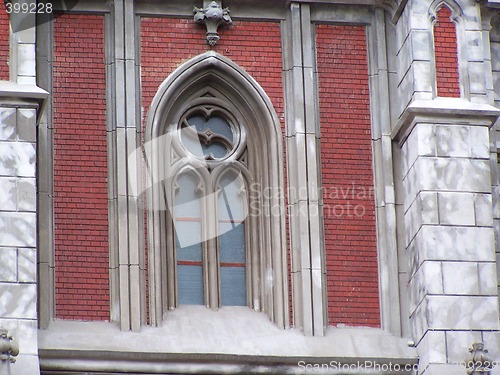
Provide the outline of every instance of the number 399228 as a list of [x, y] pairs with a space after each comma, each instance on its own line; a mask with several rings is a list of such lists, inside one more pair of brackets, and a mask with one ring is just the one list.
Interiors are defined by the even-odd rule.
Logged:
[[17, 3], [6, 2], [5, 4], [6, 10], [8, 14], [13, 13], [52, 13], [53, 9], [52, 3], [35, 3], [37, 2], [29, 3]]

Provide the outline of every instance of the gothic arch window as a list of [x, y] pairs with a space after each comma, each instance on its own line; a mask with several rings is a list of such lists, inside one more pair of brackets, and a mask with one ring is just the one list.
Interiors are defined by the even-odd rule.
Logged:
[[183, 64], [164, 81], [154, 98], [147, 117], [144, 152], [148, 176], [147, 213], [150, 321], [154, 325], [160, 324], [165, 312], [182, 304], [203, 305], [215, 310], [222, 306], [243, 306], [266, 313], [278, 326], [288, 327], [288, 293], [284, 214], [284, 197], [279, 193], [283, 191], [283, 163], [280, 122], [265, 92], [246, 72], [229, 60], [213, 52], [207, 52]]
[[[252, 275], [247, 273], [252, 267], [246, 261], [252, 257], [247, 253], [252, 247], [247, 235], [249, 225], [255, 225], [251, 217], [247, 220], [249, 208], [253, 203], [249, 199], [247, 192], [253, 177], [246, 164], [246, 129], [241, 118], [237, 118], [232, 114], [235, 109], [203, 90], [187, 109], [167, 128], [167, 134], [172, 134], [171, 145], [174, 151], [164, 159], [165, 166], [173, 172], [172, 179], [166, 179], [164, 188], [168, 192], [169, 212], [173, 219], [166, 222], [173, 226], [171, 240], [167, 240], [167, 247], [173, 252], [170, 270], [170, 281], [172, 292], [168, 308], [174, 308], [180, 304], [197, 304], [215, 308], [226, 305], [251, 306], [251, 293], [247, 293], [247, 280], [252, 281]], [[175, 245], [171, 242], [175, 237]]]

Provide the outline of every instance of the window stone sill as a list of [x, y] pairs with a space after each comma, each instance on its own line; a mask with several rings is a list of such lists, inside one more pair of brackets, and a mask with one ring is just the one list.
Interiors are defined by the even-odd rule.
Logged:
[[332, 361], [345, 364], [368, 360], [380, 364], [414, 364], [418, 361], [415, 349], [407, 346], [407, 340], [395, 337], [381, 329], [371, 328], [346, 328], [328, 327], [325, 337], [305, 337], [299, 329], [281, 330], [269, 321], [265, 314], [239, 307], [224, 307], [215, 312], [201, 306], [182, 306], [177, 309], [167, 313], [162, 327], [143, 327], [140, 333], [122, 332], [116, 323], [95, 322], [53, 321], [47, 330], [39, 330], [39, 351], [41, 366], [44, 374], [54, 374], [58, 371], [134, 371], [142, 373], [172, 372], [183, 373], [234, 373], [239, 371], [269, 373], [303, 373], [304, 369], [298, 365], [299, 361], [309, 364], [328, 364]]

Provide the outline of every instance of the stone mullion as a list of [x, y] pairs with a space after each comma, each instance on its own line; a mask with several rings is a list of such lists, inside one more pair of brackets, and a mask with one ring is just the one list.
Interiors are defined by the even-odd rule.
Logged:
[[399, 269], [396, 230], [401, 224], [397, 222], [392, 147], [390, 123], [389, 92], [389, 70], [387, 56], [385, 14], [382, 9], [377, 9], [374, 16], [374, 23], [367, 27], [369, 58], [370, 97], [372, 132], [372, 140], [374, 167], [375, 193], [377, 236], [377, 243], [379, 266], [381, 322], [382, 328], [396, 335], [401, 335], [401, 324], [399, 278], [404, 276], [404, 270]]

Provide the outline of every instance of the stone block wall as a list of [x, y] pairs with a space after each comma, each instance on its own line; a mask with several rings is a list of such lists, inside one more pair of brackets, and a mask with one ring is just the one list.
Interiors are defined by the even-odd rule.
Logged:
[[[19, 345], [20, 353], [15, 364], [11, 366], [11, 375], [38, 374], [37, 319], [37, 279], [36, 270], [37, 266], [36, 243], [36, 183], [35, 179], [36, 143], [36, 120], [38, 103], [34, 101], [29, 104], [23, 98], [20, 102], [12, 98], [16, 93], [17, 85], [5, 81], [0, 83], [0, 266], [0, 328], [6, 329]], [[41, 90], [30, 88], [36, 91], [36, 95], [41, 95]], [[7, 92], [10, 98], [1, 97]]]
[[466, 357], [473, 342], [483, 341], [493, 357], [498, 358], [498, 309], [497, 272], [493, 223], [495, 214], [496, 191], [491, 187], [495, 182], [490, 152], [490, 129], [499, 114], [491, 105], [488, 83], [489, 52], [483, 49], [483, 28], [480, 4], [472, 1], [445, 1], [442, 9], [440, 1], [408, 1], [396, 26], [398, 46], [397, 60], [402, 70], [397, 91], [400, 96], [393, 134], [401, 147], [402, 183], [405, 224], [405, 246], [410, 265], [409, 297], [410, 331], [420, 357], [420, 374], [462, 374], [466, 371], [460, 364]]
[[[481, 20], [481, 8], [478, 2], [466, 0], [440, 2], [428, 0], [409, 0], [397, 21], [396, 30], [397, 85], [398, 98], [393, 113], [394, 118], [399, 118], [407, 106], [414, 100], [431, 100], [438, 96], [436, 66], [440, 66], [440, 61], [445, 57], [454, 60], [457, 56], [443, 56], [440, 49], [438, 40], [438, 50], [435, 54], [433, 30], [438, 11], [443, 3], [451, 10], [451, 18], [455, 26], [460, 88], [460, 97], [478, 103], [488, 103], [485, 75], [489, 66], [485, 61]], [[450, 38], [450, 30], [445, 31], [448, 46], [454, 45]], [[438, 39], [442, 36], [438, 30]], [[446, 67], [450, 67], [449, 61]]]
[[492, 209], [491, 182], [489, 164], [489, 134], [487, 126], [473, 126], [457, 123], [418, 123], [403, 145], [405, 201], [406, 246], [410, 262], [410, 315], [412, 336], [421, 352], [421, 368], [433, 371], [433, 366], [440, 364], [457, 364], [455, 370], [459, 369], [459, 364], [465, 357], [467, 348], [475, 341], [483, 341], [482, 331], [498, 330], [498, 309], [496, 283], [496, 272]]
[[[496, 272], [490, 161], [487, 149], [489, 140], [488, 126], [469, 126], [458, 121], [454, 124], [426, 123], [417, 124], [403, 146], [404, 166], [406, 248], [410, 263], [410, 324], [413, 338], [417, 345], [424, 371], [428, 366], [428, 373], [443, 373], [437, 365], [446, 365], [448, 373], [459, 373], [464, 370], [458, 365], [467, 355], [467, 349], [474, 341], [487, 341], [483, 333], [498, 330], [498, 308], [496, 284]], [[439, 139], [439, 133], [448, 133], [448, 139]], [[489, 345], [496, 345], [489, 339]]]
[[[0, 13], [0, 80], [0, 110], [0, 329], [7, 330], [19, 347], [19, 354], [15, 363], [11, 365], [10, 375], [39, 375], [39, 368], [37, 334], [37, 243], [36, 140], [37, 119], [43, 100], [47, 96], [46, 92], [33, 85], [35, 80], [35, 28], [20, 30], [10, 27], [9, 18], [2, 3]], [[22, 16], [12, 14], [10, 22], [17, 24]], [[34, 25], [34, 18], [25, 17], [24, 22]], [[13, 59], [9, 52], [14, 50], [17, 58]], [[10, 28], [20, 32], [10, 33]], [[7, 59], [9, 64], [6, 70]]]

